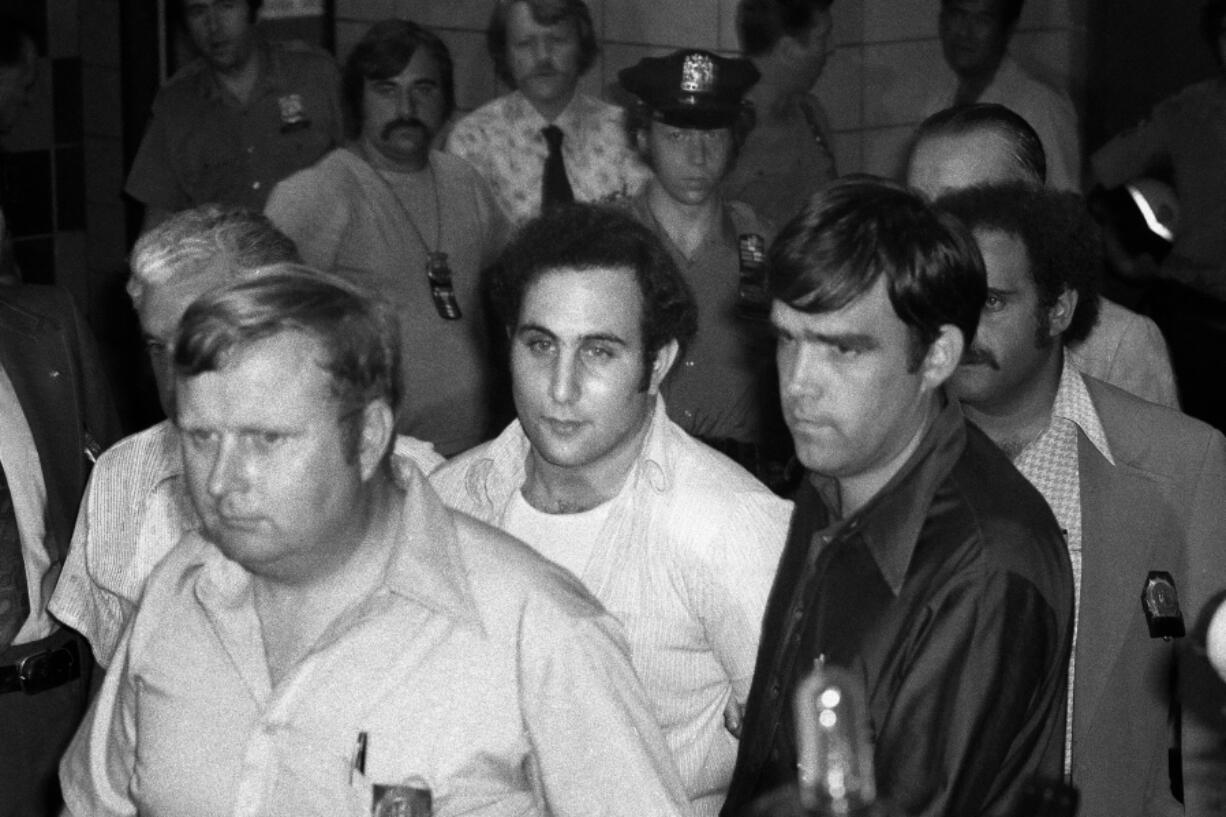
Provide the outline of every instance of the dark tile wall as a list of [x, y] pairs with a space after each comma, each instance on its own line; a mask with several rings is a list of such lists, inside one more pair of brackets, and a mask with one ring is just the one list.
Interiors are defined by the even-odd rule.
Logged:
[[83, 67], [76, 36], [67, 39], [58, 27], [50, 23], [49, 6], [54, 6], [57, 19], [76, 4], [74, 0], [5, 0], [6, 12], [20, 16], [35, 33], [39, 50], [38, 77], [30, 105], [25, 109], [14, 131], [6, 137], [0, 157], [0, 200], [13, 241], [14, 254], [26, 282], [53, 283], [67, 288], [74, 296], [83, 312], [90, 309], [90, 277], [83, 252], [64, 252], [65, 247], [83, 246], [86, 227], [84, 141], [82, 86]]
[[[0, 0], [5, 13], [19, 16], [33, 31], [39, 47], [38, 75], [30, 105], [23, 111], [16, 127], [0, 142], [0, 199], [14, 243], [14, 256], [26, 282], [59, 285], [70, 292], [94, 329], [124, 422], [131, 431], [146, 424], [152, 390], [136, 382], [146, 365], [133, 312], [124, 290], [128, 225], [122, 194], [124, 171], [120, 21], [126, 10], [119, 0]], [[124, 0], [134, 8], [147, 9], [152, 0]]]

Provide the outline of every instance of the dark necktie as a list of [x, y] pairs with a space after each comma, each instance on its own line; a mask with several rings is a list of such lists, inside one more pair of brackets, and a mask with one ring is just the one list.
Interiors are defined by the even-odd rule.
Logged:
[[7, 649], [29, 615], [30, 609], [22, 550], [14, 506], [3, 466], [0, 464], [0, 651]]
[[574, 201], [574, 195], [567, 176], [561, 150], [564, 133], [555, 125], [549, 125], [541, 130], [548, 147], [548, 154], [545, 160], [542, 182], [542, 211], [558, 204], [570, 203]]

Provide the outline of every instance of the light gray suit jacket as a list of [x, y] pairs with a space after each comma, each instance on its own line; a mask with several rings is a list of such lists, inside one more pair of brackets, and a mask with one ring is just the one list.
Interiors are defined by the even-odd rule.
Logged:
[[[1150, 817], [1169, 814], [1226, 815], [1226, 726], [1221, 711], [1225, 686], [1208, 669], [1203, 648], [1193, 631], [1212, 595], [1226, 588], [1226, 438], [1212, 427], [1172, 410], [1139, 399], [1104, 382], [1085, 377], [1115, 461], [1114, 466], [1081, 434], [1079, 441], [1083, 563], [1074, 699], [1074, 782], [1081, 791], [1080, 817]], [[1150, 637], [1141, 601], [1142, 588], [1150, 571], [1168, 571], [1174, 578], [1189, 637], [1168, 642]], [[1181, 744], [1185, 807], [1172, 796], [1167, 750]]]

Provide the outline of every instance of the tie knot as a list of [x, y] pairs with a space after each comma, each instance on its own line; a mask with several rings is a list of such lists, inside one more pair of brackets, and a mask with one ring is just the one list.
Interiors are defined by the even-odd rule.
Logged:
[[560, 150], [564, 135], [560, 128], [552, 124], [542, 128], [542, 133], [548, 146], [549, 151], [555, 153]]

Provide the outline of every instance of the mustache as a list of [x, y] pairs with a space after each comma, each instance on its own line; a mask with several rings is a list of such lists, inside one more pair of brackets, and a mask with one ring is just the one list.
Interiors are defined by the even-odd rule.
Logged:
[[396, 118], [386, 123], [381, 130], [381, 137], [385, 140], [389, 138], [395, 130], [403, 128], [418, 128], [429, 135], [432, 132], [426, 124], [416, 117], [409, 118]]
[[528, 75], [531, 77], [536, 77], [551, 76], [560, 73], [560, 70], [552, 60], [547, 61], [536, 64]]
[[991, 351], [980, 347], [972, 346], [965, 351], [961, 361], [961, 365], [985, 365], [996, 371], [1000, 370], [999, 363]]

